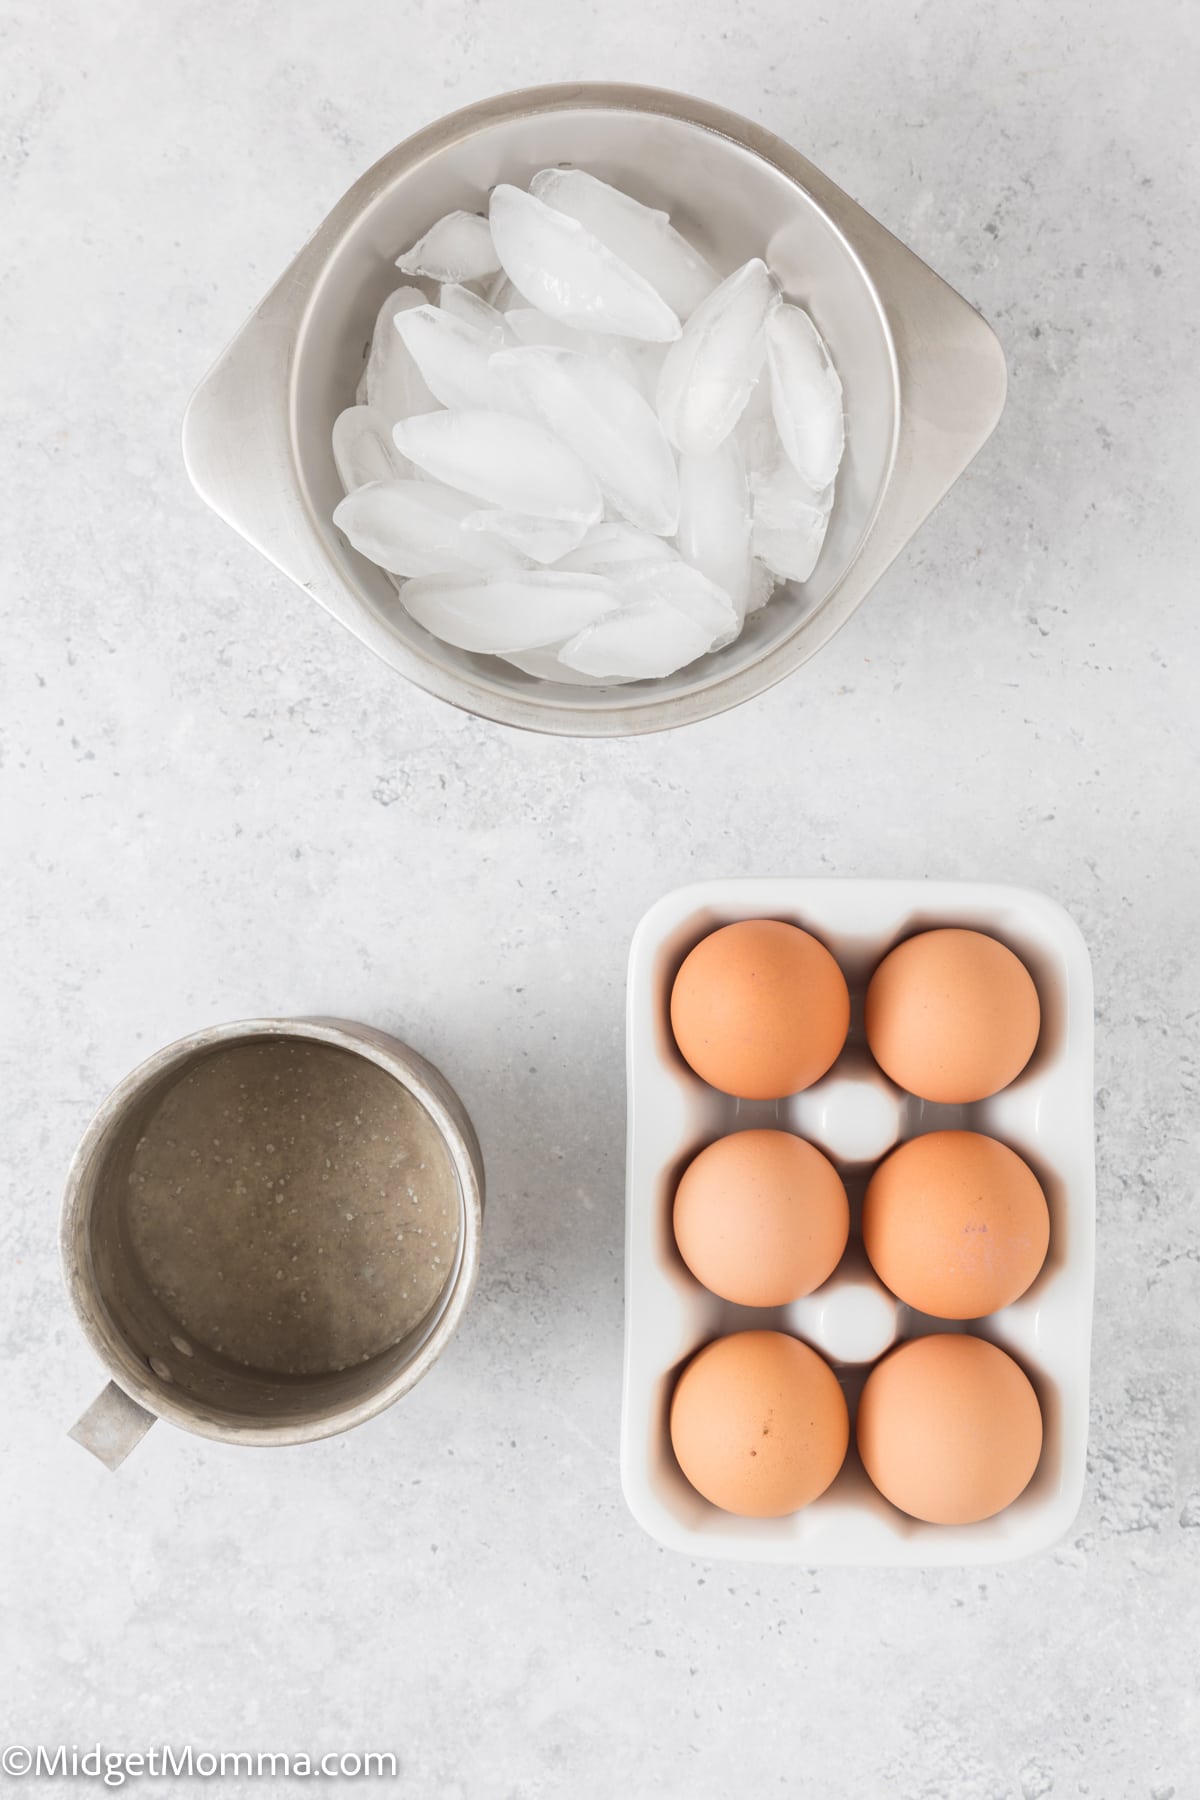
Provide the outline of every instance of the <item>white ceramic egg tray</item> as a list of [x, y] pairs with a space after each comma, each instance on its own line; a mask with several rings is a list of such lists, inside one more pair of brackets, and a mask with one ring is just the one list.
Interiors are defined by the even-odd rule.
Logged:
[[[1077, 927], [1057, 904], [1039, 893], [1003, 886], [932, 881], [739, 879], [684, 887], [658, 901], [639, 923], [631, 948], [627, 1005], [628, 1108], [625, 1356], [621, 1459], [623, 1488], [633, 1514], [654, 1539], [695, 1556], [800, 1565], [954, 1565], [1001, 1562], [1046, 1548], [1066, 1531], [1079, 1507], [1085, 1474], [1095, 1223], [1093, 1132], [1093, 1000], [1090, 958]], [[809, 1343], [834, 1366], [853, 1414], [868, 1369], [893, 1343], [932, 1331], [964, 1329], [992, 1340], [1014, 1355], [1035, 1385], [1044, 1419], [1044, 1449], [1034, 1478], [1016, 1502], [992, 1519], [966, 1526], [932, 1525], [910, 1518], [885, 1500], [866, 1478], [853, 1443], [840, 1475], [822, 1497], [798, 1513], [775, 1519], [742, 1518], [713, 1507], [688, 1484], [674, 1457], [667, 1428], [670, 1399], [680, 1369], [700, 1346], [731, 1331], [764, 1327], [788, 1331]], [[895, 1144], [923, 1132], [948, 1128], [976, 1129], [1006, 1142], [1031, 1164], [1046, 1192], [1052, 1222], [1048, 1258], [1036, 1282], [1016, 1303], [984, 1319], [960, 1324], [925, 1317], [897, 1301], [870, 1271], [858, 1235], [863, 1193], [872, 1168]], [[778, 1102], [740, 1102], [709, 1087], [687, 1067], [674, 1043], [669, 1020], [670, 989], [682, 960], [699, 940], [725, 923], [758, 916], [786, 920], [813, 932], [835, 955], [851, 987], [852, 1013], [848, 1043], [830, 1073], [808, 1090]], [[815, 1143], [835, 1162], [846, 1183], [853, 1215], [849, 1248], [834, 1275], [815, 1293], [785, 1308], [750, 1308], [724, 1302], [702, 1287], [686, 1268], [673, 1241], [672, 1206], [679, 1175], [702, 1146], [729, 1132], [768, 1125], [787, 1129]], [[988, 1101], [968, 1106], [937, 1105], [905, 1094], [883, 1076], [866, 1049], [862, 1021], [866, 982], [883, 956], [904, 937], [938, 925], [979, 929], [1007, 943], [1034, 975], [1042, 1007], [1041, 1034], [1032, 1060], [1014, 1083]]]

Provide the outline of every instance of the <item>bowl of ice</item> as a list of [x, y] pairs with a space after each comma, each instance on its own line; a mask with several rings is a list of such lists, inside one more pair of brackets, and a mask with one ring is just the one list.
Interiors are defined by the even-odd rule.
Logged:
[[428, 692], [506, 724], [571, 735], [618, 735], [691, 723], [755, 695], [807, 660], [842, 625], [990, 433], [1004, 402], [1004, 362], [994, 335], [972, 308], [798, 153], [748, 122], [683, 95], [589, 84], [507, 95], [445, 118], [384, 158], [343, 198], [196, 391], [184, 427], [185, 456], [195, 486], [216, 509], [387, 662]]

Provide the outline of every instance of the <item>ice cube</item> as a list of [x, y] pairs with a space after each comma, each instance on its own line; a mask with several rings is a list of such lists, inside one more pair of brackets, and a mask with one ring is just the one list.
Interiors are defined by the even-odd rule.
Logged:
[[617, 613], [583, 629], [563, 645], [558, 658], [568, 668], [609, 681], [626, 681], [664, 677], [687, 665], [706, 652], [712, 642], [707, 631], [670, 605], [652, 602]]
[[622, 565], [676, 559], [679, 552], [659, 537], [622, 521], [594, 525], [588, 529], [577, 547], [561, 559], [559, 566], [565, 569], [596, 573], [618, 573]]
[[[521, 324], [514, 329], [520, 343], [538, 347], [567, 349], [592, 354], [605, 361], [646, 399], [653, 411], [655, 407], [657, 378], [667, 346], [582, 331], [547, 318], [533, 309], [524, 309]], [[526, 323], [538, 319], [541, 329]]]
[[764, 326], [768, 315], [779, 303], [778, 289], [763, 260], [754, 257], [731, 275], [694, 311], [679, 339], [667, 351], [660, 374], [657, 393], [658, 410], [670, 441], [683, 453], [703, 455], [713, 452], [736, 426], [765, 361]]
[[777, 576], [763, 563], [757, 557], [752, 561], [746, 612], [747, 616], [760, 610], [768, 603], [777, 584]]
[[800, 308], [786, 303], [778, 308], [768, 322], [765, 333], [774, 417], [784, 450], [800, 476], [814, 489], [825, 489], [837, 474], [845, 443], [841, 382], [812, 319]]
[[674, 606], [708, 631], [711, 641], [725, 641], [737, 631], [738, 614], [726, 591], [702, 572], [684, 562], [676, 548], [661, 538], [623, 522], [593, 525], [574, 552], [563, 558], [558, 566], [608, 575], [617, 585], [627, 606], [661, 602]]
[[490, 532], [466, 527], [464, 519], [478, 508], [476, 502], [434, 482], [402, 479], [373, 483], [357, 489], [340, 502], [333, 515], [334, 526], [343, 531], [356, 550], [391, 573], [408, 576], [489, 571], [521, 565], [519, 552]]
[[419, 288], [408, 286], [394, 291], [383, 303], [377, 316], [366, 366], [359, 388], [359, 400], [369, 404], [390, 426], [413, 413], [431, 410], [437, 403], [421, 376], [407, 348], [394, 327], [395, 316], [426, 304], [426, 296]]
[[810, 531], [778, 529], [754, 524], [752, 542], [755, 555], [780, 578], [804, 582], [811, 577], [819, 559], [827, 527], [827, 519], [822, 518]]
[[597, 483], [576, 455], [539, 423], [490, 410], [466, 409], [454, 412], [430, 413], [405, 420], [395, 426], [394, 441], [404, 456], [438, 480], [504, 510], [588, 525], [599, 521], [603, 503]]
[[517, 291], [502, 269], [484, 286], [484, 297], [495, 309], [505, 315], [524, 304], [522, 297]]
[[500, 268], [488, 220], [479, 214], [456, 209], [439, 219], [422, 238], [395, 261], [402, 272], [440, 282], [463, 283], [482, 280]]
[[816, 512], [828, 517], [832, 506], [834, 490], [832, 486], [820, 491], [815, 490], [800, 476], [787, 458], [780, 454], [774, 465], [755, 474], [751, 481], [754, 521], [764, 527], [786, 530], [809, 530]]
[[656, 408], [658, 383], [664, 359], [669, 346], [628, 341], [626, 345], [626, 356], [632, 371], [632, 378], [639, 390], [651, 405]]
[[682, 557], [728, 595], [739, 617], [743, 617], [749, 594], [751, 563], [751, 523], [748, 485], [742, 455], [735, 436], [729, 435], [716, 451], [706, 456], [683, 455], [679, 460], [680, 512], [677, 542]]
[[495, 354], [491, 365], [514, 378], [538, 417], [591, 471], [604, 493], [624, 517], [645, 530], [666, 535], [676, 530], [679, 507], [678, 477], [673, 455], [657, 416], [642, 395], [606, 359], [565, 350], [528, 346]]
[[679, 337], [679, 318], [647, 282], [575, 220], [511, 185], [501, 183], [492, 193], [489, 215], [496, 249], [503, 267], [518, 291], [534, 306], [551, 317], [586, 328], [650, 341], [668, 341]]
[[518, 305], [503, 315], [513, 336], [519, 344], [586, 351], [598, 348], [596, 335], [549, 316], [535, 308]]
[[679, 557], [669, 559], [656, 558], [610, 570], [611, 578], [619, 588], [623, 602], [626, 606], [665, 605], [682, 614], [706, 634], [706, 648], [718, 647], [732, 639], [740, 628], [741, 617], [727, 593], [709, 578]]
[[504, 339], [482, 331], [453, 312], [427, 304], [396, 315], [395, 328], [403, 340], [433, 397], [448, 408], [486, 408], [498, 411], [525, 410], [504, 371], [493, 366], [492, 356]]
[[[466, 516], [464, 526], [469, 530], [484, 530], [493, 533], [524, 556], [539, 564], [562, 566], [561, 560], [577, 549], [588, 528], [580, 521], [561, 521], [496, 509], [481, 509]], [[575, 572], [596, 572], [587, 569]]]
[[440, 290], [438, 303], [441, 309], [491, 338], [497, 347], [513, 341], [507, 327], [504, 315], [470, 289], [458, 283], [444, 283]]
[[648, 403], [653, 413], [654, 409], [653, 400], [646, 396], [639, 374], [638, 366], [630, 352], [633, 340], [607, 340], [600, 338], [596, 344], [597, 360], [601, 361], [616, 373]]
[[549, 168], [534, 176], [530, 192], [557, 210], [573, 218], [645, 280], [683, 321], [718, 284], [718, 276], [704, 258], [671, 224], [667, 213], [647, 206], [580, 169]]
[[409, 466], [393, 445], [388, 423], [368, 405], [357, 405], [343, 411], [335, 421], [332, 431], [332, 450], [338, 473], [347, 494], [370, 483], [393, 480], [408, 474]]
[[751, 481], [760, 473], [774, 468], [782, 458], [783, 453], [772, 410], [769, 374], [765, 369], [755, 384], [737, 427], [737, 435], [741, 445], [747, 473]]
[[567, 685], [586, 686], [602, 686], [607, 684], [605, 678], [588, 675], [568, 667], [560, 661], [558, 651], [560, 646], [553, 645], [509, 654], [503, 659], [523, 672], [543, 680], [556, 681]]
[[440, 639], [465, 650], [495, 654], [508, 654], [556, 642], [602, 618], [618, 604], [617, 591], [606, 578], [541, 569], [497, 574], [490, 577], [432, 576], [406, 583], [399, 594], [402, 604], [413, 618]]
[[754, 516], [752, 542], [754, 552], [778, 577], [807, 582], [817, 564], [826, 534], [832, 502], [832, 488], [814, 496], [789, 464], [785, 463], [769, 477], [756, 482], [754, 490]]

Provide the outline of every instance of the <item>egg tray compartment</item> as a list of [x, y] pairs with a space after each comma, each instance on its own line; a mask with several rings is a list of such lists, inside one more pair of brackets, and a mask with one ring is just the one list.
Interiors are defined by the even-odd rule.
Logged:
[[[1065, 1532], [1080, 1505], [1085, 1472], [1095, 1224], [1093, 1133], [1093, 1007], [1090, 959], [1078, 929], [1056, 902], [1029, 890], [973, 883], [836, 879], [737, 879], [689, 886], [662, 897], [641, 920], [632, 941], [627, 996], [627, 1082], [626, 1312], [621, 1457], [622, 1483], [631, 1512], [658, 1542], [693, 1555], [806, 1566], [873, 1564], [924, 1566], [1001, 1562], [1045, 1548]], [[668, 1428], [669, 1401], [681, 1368], [700, 1347], [718, 1336], [754, 1327], [784, 1330], [814, 1346], [834, 1367], [853, 1415], [869, 1367], [895, 1343], [934, 1331], [967, 1330], [1009, 1350], [1030, 1377], [1041, 1405], [1045, 1437], [1038, 1469], [1022, 1496], [992, 1519], [964, 1526], [931, 1525], [899, 1512], [872, 1487], [851, 1444], [843, 1470], [823, 1496], [797, 1513], [774, 1519], [741, 1518], [714, 1507], [691, 1488], [673, 1455]], [[1040, 1276], [1015, 1303], [981, 1320], [953, 1322], [928, 1317], [896, 1300], [872, 1273], [861, 1244], [862, 1197], [874, 1166], [897, 1144], [925, 1131], [974, 1129], [1002, 1140], [1026, 1159], [1044, 1186], [1050, 1214], [1050, 1248]], [[670, 1032], [669, 1003], [674, 976], [693, 945], [722, 925], [750, 918], [782, 919], [814, 933], [834, 954], [851, 988], [851, 1023], [847, 1044], [830, 1073], [809, 1089], [777, 1102], [739, 1101], [707, 1086], [686, 1066]], [[788, 1306], [756, 1309], [723, 1301], [699, 1285], [681, 1259], [672, 1230], [673, 1195], [682, 1171], [702, 1147], [728, 1132], [765, 1127], [787, 1129], [814, 1143], [832, 1159], [846, 1184], [851, 1208], [851, 1242], [838, 1268], [818, 1291]], [[980, 929], [1010, 946], [1034, 977], [1041, 1004], [1041, 1033], [1032, 1059], [1015, 1082], [991, 1099], [964, 1107], [927, 1103], [897, 1089], [875, 1065], [864, 1042], [863, 1011], [867, 980], [884, 955], [907, 936], [941, 925]]]

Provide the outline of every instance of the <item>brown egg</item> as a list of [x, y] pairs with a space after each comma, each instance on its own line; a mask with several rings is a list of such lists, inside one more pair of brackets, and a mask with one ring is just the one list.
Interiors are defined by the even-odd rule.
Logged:
[[1043, 1427], [1035, 1390], [1018, 1364], [997, 1346], [969, 1335], [955, 1333], [923, 1337], [902, 1344], [873, 1369], [860, 1398], [856, 1430], [859, 1453], [871, 1481], [892, 1504], [917, 1519], [939, 1524], [965, 1524], [991, 1517], [1015, 1500], [1031, 1480], [1041, 1455]]
[[1021, 961], [1000, 941], [977, 931], [952, 928], [926, 931], [899, 944], [874, 971], [866, 998], [866, 1032], [871, 1052], [886, 1074], [908, 1092], [931, 1101], [965, 1105], [986, 1098], [1013, 1082], [1032, 1055], [1040, 1031], [1040, 1006], [1034, 982]]
[[845, 1249], [849, 1230], [849, 1209], [845, 1188], [835, 1168], [817, 1148], [788, 1132], [768, 1129], [743, 1131], [717, 1140], [699, 1153], [681, 1177], [674, 1204], [674, 1231], [681, 1254], [696, 1279], [723, 1299], [749, 1306], [781, 1306], [812, 1292], [833, 1272]]
[[995, 1139], [970, 1131], [941, 1131], [919, 1136], [900, 1146], [874, 1171], [866, 1192], [862, 1224], [864, 1247], [877, 1275], [898, 1298], [920, 1311], [946, 1319], [975, 1319], [1010, 1304], [1030, 1286], [1044, 1263], [1049, 1241], [1049, 1215], [1045, 1196], [1036, 1176], [1020, 1156]]
[[711, 1503], [731, 1513], [754, 1517], [775, 1517], [801, 1509], [825, 1491], [841, 1468], [850, 1439], [847, 1404], [832, 1370], [812, 1349], [790, 1336], [774, 1331], [747, 1331], [715, 1340], [691, 1359], [678, 1380], [670, 1411], [670, 1435], [677, 1459], [687, 1479]]
[[845, 1042], [849, 1021], [849, 997], [846, 982], [834, 958], [817, 939], [795, 926], [775, 920], [747, 920], [721, 928], [696, 945], [679, 970], [671, 995], [671, 1023], [678, 1047], [693, 1070], [714, 1087], [740, 1098], [777, 1099], [808, 1087], [831, 1067]]

